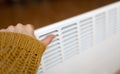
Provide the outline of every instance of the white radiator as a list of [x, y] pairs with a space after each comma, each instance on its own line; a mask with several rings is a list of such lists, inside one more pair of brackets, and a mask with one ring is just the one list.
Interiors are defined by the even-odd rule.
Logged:
[[56, 37], [48, 47], [44, 54], [42, 58], [42, 61], [38, 71], [37, 74], [112, 74], [119, 69], [120, 69], [120, 34], [119, 36], [120, 30], [120, 1], [117, 2], [95, 10], [67, 19], [50, 25], [36, 30], [35, 33], [36, 37], [41, 40], [42, 39], [47, 36], [47, 35], [52, 34], [56, 35]]

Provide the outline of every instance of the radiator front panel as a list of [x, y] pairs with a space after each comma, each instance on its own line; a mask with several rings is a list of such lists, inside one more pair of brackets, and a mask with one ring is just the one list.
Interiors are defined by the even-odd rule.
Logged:
[[[79, 55], [83, 53], [91, 48], [96, 46], [100, 44], [105, 41], [105, 40], [110, 38], [110, 37], [120, 33], [120, 2], [116, 2], [116, 3], [111, 4], [95, 10], [70, 18], [50, 25], [36, 30], [35, 33], [36, 37], [40, 40], [41, 40], [47, 36], [47, 35], [52, 34], [56, 35], [56, 37], [52, 42], [47, 48], [47, 49], [43, 55], [41, 64], [37, 73], [38, 74], [46, 74], [47, 72], [47, 71], [51, 70], [56, 67], [63, 64], [71, 59], [76, 57], [76, 55]], [[51, 74], [50, 72], [49, 74]], [[64, 68], [64, 65], [63, 66]]]

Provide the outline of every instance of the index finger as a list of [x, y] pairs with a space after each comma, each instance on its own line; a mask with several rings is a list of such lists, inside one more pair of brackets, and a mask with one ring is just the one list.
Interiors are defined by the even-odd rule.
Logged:
[[50, 35], [48, 36], [44, 39], [41, 41], [48, 46], [55, 37], [55, 35]]

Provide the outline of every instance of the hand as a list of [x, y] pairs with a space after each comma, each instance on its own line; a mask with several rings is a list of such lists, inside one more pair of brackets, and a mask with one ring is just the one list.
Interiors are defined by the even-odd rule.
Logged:
[[[23, 25], [19, 23], [20, 24], [18, 24], [15, 26], [8, 26], [8, 28], [6, 29], [1, 29], [0, 32], [4, 32], [2, 31], [8, 32], [12, 32], [25, 34], [35, 38], [34, 31], [34, 30], [33, 26], [29, 24], [25, 25]], [[55, 36], [56, 35], [50, 35], [48, 36], [44, 39], [42, 41], [44, 44], [49, 45]]]

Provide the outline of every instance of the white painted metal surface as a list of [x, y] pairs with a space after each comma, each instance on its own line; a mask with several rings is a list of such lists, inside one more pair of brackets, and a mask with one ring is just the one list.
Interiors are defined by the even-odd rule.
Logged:
[[67, 19], [50, 25], [36, 30], [35, 33], [36, 37], [41, 40], [42, 39], [46, 36], [50, 34], [54, 34], [57, 36], [56, 37], [50, 45], [49, 45], [42, 58], [42, 61], [39, 69], [37, 73], [38, 74], [113, 74], [116, 70], [120, 69], [120, 34], [120, 1], [117, 2], [95, 10]]

